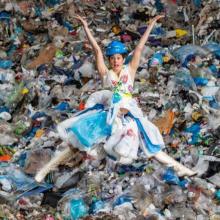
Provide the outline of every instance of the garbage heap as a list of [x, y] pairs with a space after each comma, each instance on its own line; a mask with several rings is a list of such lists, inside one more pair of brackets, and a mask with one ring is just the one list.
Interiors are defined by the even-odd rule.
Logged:
[[[0, 4], [0, 159], [0, 219], [43, 219], [47, 220], [60, 219], [168, 219], [182, 219], [215, 220], [220, 219], [220, 109], [220, 27], [220, 2], [216, 0], [203, 1], [199, 0], [125, 0], [121, 1], [69, 0], [42, 0], [38, 1], [2, 0]], [[147, 159], [140, 150], [138, 160], [131, 165], [122, 165], [105, 155], [101, 145], [98, 155], [89, 155], [76, 149], [72, 157], [48, 175], [43, 183], [36, 183], [33, 176], [56, 154], [66, 148], [67, 144], [60, 139], [55, 126], [64, 120], [73, 116], [75, 112], [83, 109], [86, 100], [91, 93], [101, 88], [101, 83], [94, 65], [94, 55], [80, 23], [73, 19], [74, 14], [85, 16], [93, 33], [103, 50], [110, 41], [117, 39], [125, 43], [131, 53], [146, 28], [150, 19], [161, 12], [167, 16], [156, 24], [144, 49], [137, 74], [134, 94], [144, 112], [159, 128], [166, 144], [164, 151], [183, 164], [197, 171], [197, 175], [189, 178], [179, 178], [171, 167], [166, 167], [153, 159]], [[125, 60], [128, 64], [131, 55]]]

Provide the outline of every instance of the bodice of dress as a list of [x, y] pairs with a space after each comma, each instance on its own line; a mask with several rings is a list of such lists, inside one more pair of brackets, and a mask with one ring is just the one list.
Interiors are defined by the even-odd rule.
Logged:
[[114, 93], [118, 93], [122, 95], [129, 96], [131, 97], [132, 96], [133, 88], [133, 81], [131, 78], [130, 70], [128, 65], [124, 65], [122, 69], [119, 75], [119, 77], [113, 70], [109, 70], [106, 74], [103, 79], [103, 84], [104, 88], [111, 88], [111, 89]]
[[119, 75], [119, 77], [113, 70], [109, 70], [106, 74], [103, 79], [103, 87], [105, 88], [109, 88], [113, 92], [112, 101], [112, 106], [117, 103], [118, 108], [124, 108], [128, 110], [138, 117], [142, 117], [143, 115], [142, 111], [141, 110], [138, 106], [136, 101], [133, 97], [132, 99], [133, 87], [134, 82], [132, 79], [129, 67], [128, 65], [124, 65]]
[[119, 75], [116, 74], [113, 70], [109, 70], [106, 74], [103, 79], [103, 84], [104, 88], [110, 88], [113, 93], [112, 97], [111, 98], [111, 103], [110, 110], [108, 114], [107, 121], [110, 124], [112, 124], [116, 118], [119, 112], [120, 110], [120, 112], [125, 111], [122, 109], [126, 109], [131, 112], [136, 112], [139, 116], [142, 115], [141, 109], [139, 109], [136, 100], [132, 98], [133, 86], [133, 81], [131, 77], [130, 70], [128, 65], [124, 65]]

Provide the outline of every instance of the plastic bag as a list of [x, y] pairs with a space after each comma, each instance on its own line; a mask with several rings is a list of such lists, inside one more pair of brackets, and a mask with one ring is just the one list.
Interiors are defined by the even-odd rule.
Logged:
[[[8, 182], [9, 184], [10, 182], [11, 189], [11, 193], [10, 198], [8, 198], [6, 197], [7, 200], [11, 200], [12, 201], [18, 199], [23, 196], [27, 196], [41, 193], [42, 192], [51, 188], [52, 188], [52, 185], [48, 184], [40, 184], [36, 183], [34, 179], [26, 175], [18, 168], [13, 165], [10, 165], [5, 168], [1, 169], [4, 170], [4, 175], [2, 175], [1, 174], [0, 179]], [[8, 191], [10, 187], [8, 185]]]
[[23, 96], [22, 92], [23, 92], [24, 87], [24, 83], [22, 82], [14, 86], [13, 90], [11, 92], [8, 96], [6, 101], [6, 105], [10, 110], [16, 107], [17, 105], [21, 100]]
[[203, 46], [203, 48], [209, 51], [215, 55], [219, 60], [220, 56], [220, 44], [219, 44], [215, 42], [211, 42], [207, 43], [207, 44]]
[[107, 113], [106, 111], [100, 111], [88, 109], [83, 112], [80, 113], [81, 115], [76, 116], [65, 121], [59, 124], [57, 127], [59, 134], [64, 140], [70, 143], [75, 147], [77, 147], [82, 150], [85, 151], [91, 150], [94, 144], [97, 144], [104, 140], [105, 138], [111, 134], [111, 129], [113, 128], [106, 123]]
[[83, 199], [81, 198], [77, 199], [72, 199], [70, 202], [70, 212], [72, 219], [76, 220], [79, 219], [79, 218], [84, 216], [87, 215], [88, 211], [87, 210], [86, 205]]
[[197, 55], [206, 56], [209, 52], [205, 49], [199, 46], [193, 45], [187, 45], [183, 46], [174, 50], [171, 52], [173, 56], [183, 64], [185, 63], [185, 65], [187, 60], [186, 60], [189, 55]]
[[105, 106], [106, 107], [107, 107], [111, 105], [111, 98], [113, 93], [111, 91], [107, 90], [101, 90], [103, 91], [98, 91], [91, 94], [88, 99], [85, 105], [85, 108], [89, 108], [92, 107], [97, 104], [101, 104]]
[[139, 140], [137, 124], [130, 118], [125, 118], [123, 123], [119, 127], [118, 124], [120, 123], [116, 123], [118, 127], [107, 141], [104, 146], [105, 151], [110, 155], [116, 158], [119, 162], [120, 163], [124, 164], [128, 164], [132, 163], [136, 158], [137, 160], [137, 155], [139, 144]]
[[184, 87], [184, 89], [188, 90], [190, 89], [196, 91], [194, 90], [198, 90], [197, 89], [196, 85], [193, 79], [190, 74], [190, 71], [189, 70], [185, 68], [182, 68], [176, 72], [175, 75], [174, 80], [177, 85], [180, 85]]
[[91, 147], [94, 143], [98, 142], [98, 140], [110, 135], [111, 133], [111, 126], [110, 126], [106, 124], [107, 112], [103, 111], [104, 112], [97, 112], [93, 114], [89, 115], [85, 117], [82, 117], [74, 123], [72, 127], [68, 129], [69, 131], [73, 132], [78, 139], [81, 145], [85, 146], [86, 147]]

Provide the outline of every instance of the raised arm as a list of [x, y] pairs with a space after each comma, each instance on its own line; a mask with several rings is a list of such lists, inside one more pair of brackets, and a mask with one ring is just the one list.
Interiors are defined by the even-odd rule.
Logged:
[[96, 62], [97, 69], [101, 77], [102, 77], [106, 74], [107, 70], [107, 68], [104, 62], [104, 58], [101, 49], [97, 43], [97, 42], [91, 32], [88, 26], [88, 25], [87, 21], [80, 16], [78, 15], [72, 17], [75, 18], [81, 22], [82, 24], [86, 34], [89, 41], [92, 46], [93, 50], [95, 54]]
[[133, 53], [132, 59], [129, 65], [131, 72], [133, 81], [134, 80], [137, 68], [138, 68], [140, 62], [141, 54], [143, 50], [144, 46], [147, 41], [149, 37], [150, 33], [152, 30], [155, 24], [159, 19], [164, 17], [164, 15], [159, 15], [155, 17], [154, 17], [151, 21], [148, 27], [142, 36], [140, 40]]

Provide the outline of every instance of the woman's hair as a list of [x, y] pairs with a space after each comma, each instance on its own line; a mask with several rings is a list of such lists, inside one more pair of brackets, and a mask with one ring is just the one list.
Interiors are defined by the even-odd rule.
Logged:
[[[122, 55], [123, 59], [125, 59], [127, 55], [127, 53], [124, 53], [119, 55]], [[110, 57], [115, 55], [116, 54], [109, 56], [107, 56], [108, 60], [110, 60]]]

